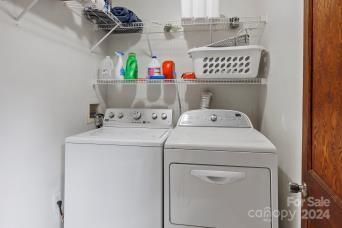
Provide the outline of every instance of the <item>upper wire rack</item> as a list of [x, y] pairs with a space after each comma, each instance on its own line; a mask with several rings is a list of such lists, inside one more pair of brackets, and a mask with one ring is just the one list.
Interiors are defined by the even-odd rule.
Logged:
[[106, 12], [97, 9], [92, 6], [87, 6], [89, 7], [85, 7], [83, 12], [86, 18], [92, 22], [93, 24], [97, 25], [97, 28], [101, 30], [105, 30], [109, 31], [113, 29], [114, 27], [113, 33], [137, 33], [142, 32], [144, 27], [144, 23], [142, 22], [122, 23], [115, 15], [110, 12]]

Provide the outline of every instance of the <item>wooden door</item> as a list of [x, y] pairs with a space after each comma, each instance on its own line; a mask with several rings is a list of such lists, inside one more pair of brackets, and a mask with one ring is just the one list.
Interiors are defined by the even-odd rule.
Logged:
[[[308, 187], [308, 197], [302, 211], [302, 215], [303, 227], [312, 228], [342, 228], [342, 63], [342, 31], [341, 27], [342, 23], [342, 0], [305, 0], [304, 71], [304, 101], [303, 124], [303, 178]], [[322, 199], [326, 201], [320, 201], [322, 205], [313, 205], [312, 199]], [[321, 210], [324, 214], [320, 216]]]

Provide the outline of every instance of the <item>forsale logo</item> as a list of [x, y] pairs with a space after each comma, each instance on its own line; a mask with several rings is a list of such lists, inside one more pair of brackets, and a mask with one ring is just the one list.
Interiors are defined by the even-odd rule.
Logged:
[[[313, 220], [330, 219], [330, 212], [329, 208], [331, 204], [330, 200], [323, 197], [319, 198], [309, 197], [303, 201], [300, 197], [291, 197], [293, 196], [287, 198], [287, 207], [294, 207], [298, 209], [292, 210], [287, 209], [277, 210], [273, 210], [269, 207], [265, 207], [264, 209], [250, 210], [248, 212], [248, 216], [251, 218], [255, 218], [262, 219], [266, 222], [270, 222], [272, 218], [278, 218], [281, 220], [295, 221], [294, 220], [297, 214], [297, 211], [301, 211], [301, 219], [308, 219]], [[301, 209], [306, 202], [307, 208]]]

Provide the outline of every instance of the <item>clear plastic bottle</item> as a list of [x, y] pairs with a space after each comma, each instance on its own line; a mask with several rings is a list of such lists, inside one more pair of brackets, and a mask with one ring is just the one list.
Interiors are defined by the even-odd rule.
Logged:
[[147, 78], [149, 79], [155, 76], [161, 76], [161, 65], [158, 60], [157, 57], [158, 56], [152, 56], [152, 59], [148, 67], [148, 73]]
[[100, 73], [99, 78], [102, 79], [111, 79], [113, 75], [114, 67], [112, 59], [111, 60], [110, 56], [106, 56], [105, 59], [102, 60], [100, 69]]

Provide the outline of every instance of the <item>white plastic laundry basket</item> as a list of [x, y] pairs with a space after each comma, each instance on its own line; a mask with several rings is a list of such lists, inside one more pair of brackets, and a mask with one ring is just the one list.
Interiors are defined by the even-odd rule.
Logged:
[[188, 52], [192, 58], [195, 72], [197, 78], [215, 79], [230, 78], [254, 78], [258, 76], [259, 65], [262, 51], [265, 49], [261, 46], [253, 45], [246, 45], [248, 46], [225, 47], [221, 48], [217, 47], [204, 47], [192, 49]]

